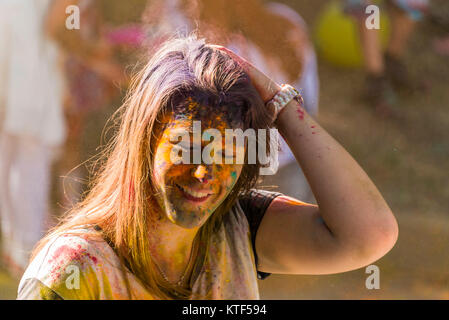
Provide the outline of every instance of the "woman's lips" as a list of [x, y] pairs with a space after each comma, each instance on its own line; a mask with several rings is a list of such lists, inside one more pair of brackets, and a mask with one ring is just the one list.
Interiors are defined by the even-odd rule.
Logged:
[[175, 184], [180, 191], [181, 191], [185, 198], [191, 201], [196, 202], [202, 202], [209, 198], [211, 194], [212, 193], [201, 192], [197, 192], [186, 187], [184, 187], [184, 188], [177, 184]]

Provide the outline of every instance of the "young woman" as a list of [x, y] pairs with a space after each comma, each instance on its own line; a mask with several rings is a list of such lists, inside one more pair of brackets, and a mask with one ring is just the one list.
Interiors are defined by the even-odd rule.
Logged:
[[[396, 221], [388, 206], [370, 179], [346, 151], [302, 109], [300, 96], [287, 95], [282, 104], [275, 103], [286, 91], [250, 63], [223, 47], [206, 44], [194, 37], [169, 41], [157, 52], [138, 76], [126, 102], [120, 112], [121, 124], [103, 167], [90, 193], [66, 219], [40, 242], [19, 286], [18, 299], [258, 299], [257, 273], [261, 279], [269, 273], [292, 274], [327, 274], [347, 271], [362, 267], [380, 258], [394, 246], [398, 231]], [[245, 163], [240, 164], [234, 159], [242, 151], [218, 140], [212, 162], [172, 161], [173, 150], [177, 155], [180, 133], [188, 133], [186, 152], [201, 150], [207, 137], [203, 134], [201, 142], [189, 133], [200, 120], [201, 130], [215, 129], [225, 137], [226, 129], [268, 129], [274, 125], [287, 141], [309, 180], [318, 202], [318, 207], [281, 194], [252, 189], [262, 163], [251, 164], [246, 161], [249, 150], [245, 144]], [[219, 161], [223, 155], [231, 161]], [[269, 145], [271, 140], [257, 142]]]

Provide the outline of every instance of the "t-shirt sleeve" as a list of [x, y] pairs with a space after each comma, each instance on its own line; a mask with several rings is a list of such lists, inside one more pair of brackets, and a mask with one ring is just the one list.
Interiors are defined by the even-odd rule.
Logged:
[[62, 300], [64, 299], [55, 292], [55, 291], [48, 287], [37, 278], [27, 278], [23, 283], [18, 292], [17, 300]]
[[[254, 251], [255, 263], [256, 261], [256, 268], [258, 264], [258, 259], [255, 244], [256, 235], [258, 228], [267, 209], [273, 200], [278, 196], [282, 195], [282, 193], [274, 192], [263, 190], [256, 189], [252, 189], [247, 193], [239, 197], [239, 202], [242, 209], [248, 221], [251, 237], [252, 247]], [[257, 271], [258, 279], [263, 280], [271, 274], [266, 272]]]
[[98, 260], [100, 257], [96, 248], [84, 238], [74, 235], [63, 235], [49, 241], [28, 266], [19, 285], [18, 294], [17, 299], [24, 300], [56, 300], [60, 299], [67, 300], [94, 300], [99, 298], [100, 284], [101, 267]]

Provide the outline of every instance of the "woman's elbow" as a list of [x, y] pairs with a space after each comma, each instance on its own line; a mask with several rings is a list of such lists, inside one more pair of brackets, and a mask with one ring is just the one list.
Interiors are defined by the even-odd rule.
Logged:
[[359, 244], [359, 252], [361, 256], [361, 259], [365, 260], [367, 264], [371, 263], [379, 259], [385, 255], [393, 248], [396, 243], [398, 238], [399, 232], [398, 224], [393, 214], [392, 215], [391, 211], [387, 218], [373, 226], [370, 227], [368, 231], [364, 234], [363, 239]]

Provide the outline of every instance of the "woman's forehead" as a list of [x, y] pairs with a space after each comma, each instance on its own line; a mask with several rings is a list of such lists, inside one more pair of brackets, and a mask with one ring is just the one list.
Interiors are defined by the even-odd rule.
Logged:
[[229, 123], [223, 115], [218, 114], [216, 115], [209, 115], [205, 117], [199, 119], [192, 117], [181, 117], [169, 118], [166, 123], [165, 130], [171, 131], [176, 130], [183, 130], [188, 132], [192, 134], [196, 131], [200, 130], [203, 132], [210, 129], [214, 129], [218, 130], [224, 134], [226, 129], [242, 129], [243, 125], [237, 126], [234, 124]]
[[243, 120], [237, 117], [231, 118], [225, 106], [218, 108], [214, 108], [204, 105], [196, 104], [194, 108], [192, 106], [187, 112], [176, 112], [168, 114], [164, 117], [162, 121], [166, 126], [167, 129], [178, 127], [188, 127], [193, 128], [194, 122], [196, 125], [200, 124], [202, 130], [211, 129], [217, 129], [221, 131], [227, 129], [232, 129], [243, 128]]
[[172, 117], [175, 120], [201, 121], [202, 125], [211, 127], [216, 126], [230, 128], [240, 128], [243, 124], [242, 113], [236, 105], [215, 105], [213, 106], [198, 102], [193, 97], [187, 97], [181, 107], [175, 107]]

